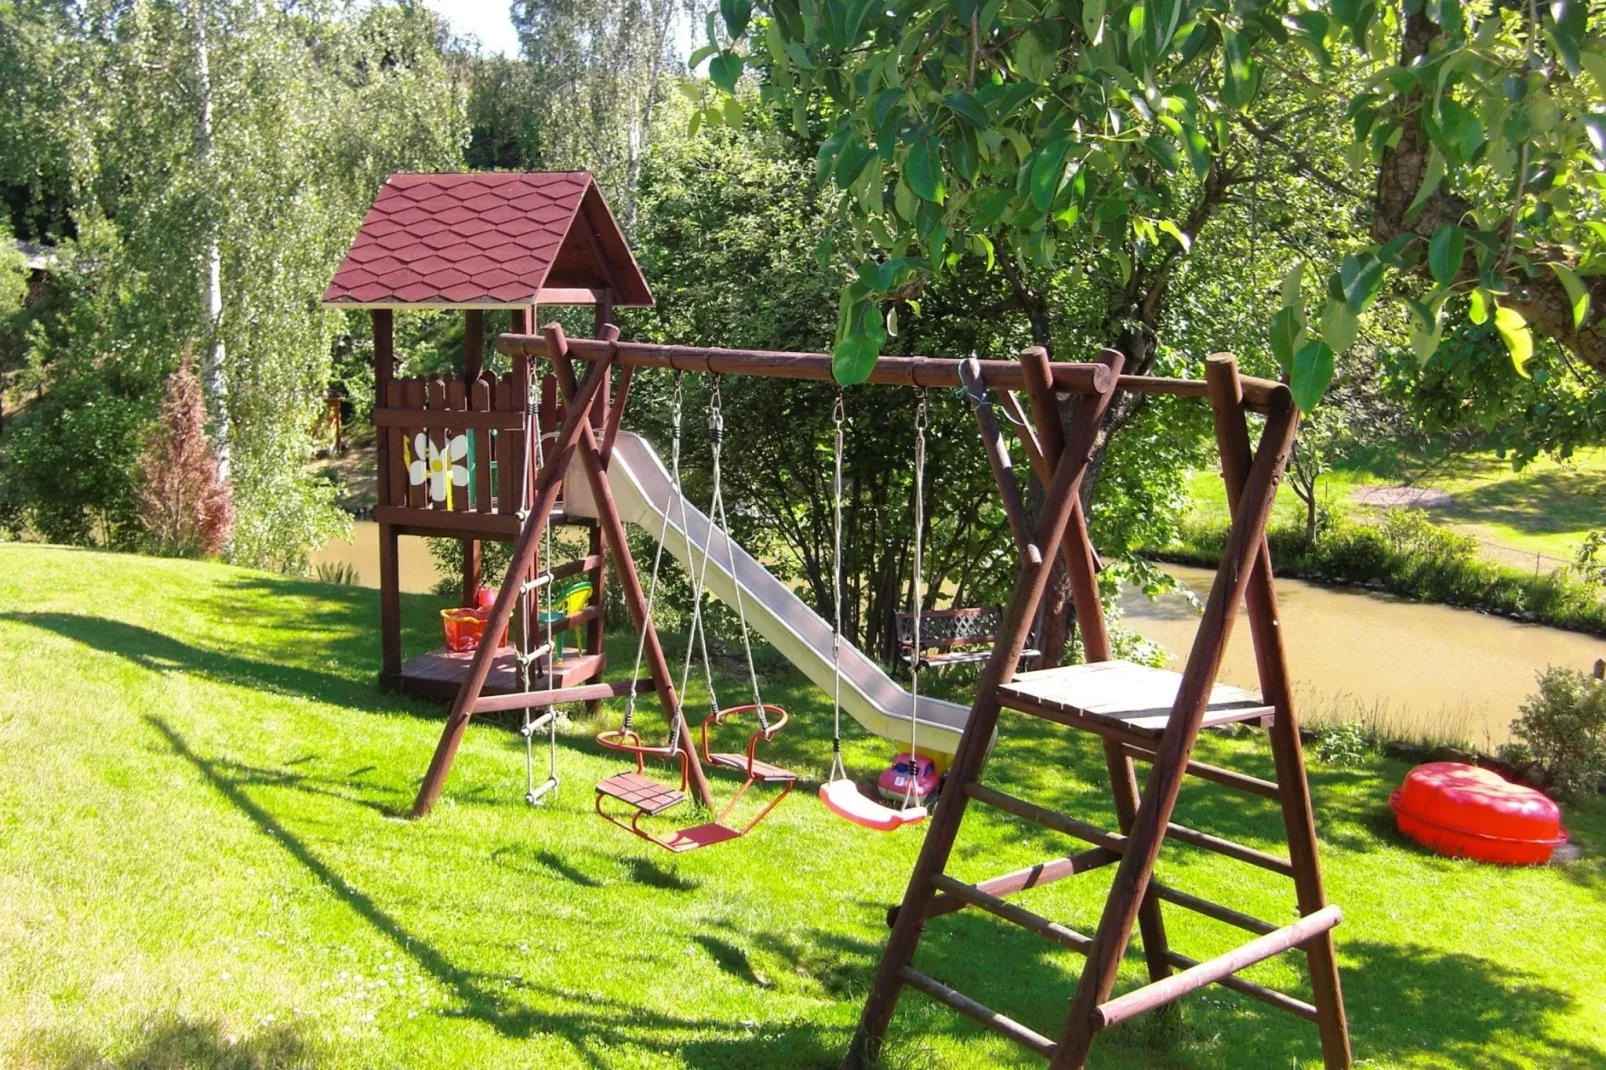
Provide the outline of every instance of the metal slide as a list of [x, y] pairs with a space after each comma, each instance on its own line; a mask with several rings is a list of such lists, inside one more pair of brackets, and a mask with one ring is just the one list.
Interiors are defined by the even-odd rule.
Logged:
[[[723, 602], [734, 606], [736, 587], [739, 583], [749, 625], [828, 695], [833, 687], [832, 626], [692, 505], [686, 502], [684, 531], [680, 506], [668, 472], [650, 445], [638, 435], [619, 432], [609, 466], [609, 481], [621, 518], [657, 538], [669, 513], [665, 547], [686, 568], [699, 567], [712, 542], [706, 577], [707, 588]], [[908, 749], [913, 696], [897, 684], [875, 661], [844, 640], [841, 647], [842, 709], [869, 731]], [[970, 710], [963, 705], [920, 696], [918, 745], [950, 755], [956, 750]], [[598, 514], [578, 458], [566, 478], [565, 498], [568, 514], [593, 517]]]

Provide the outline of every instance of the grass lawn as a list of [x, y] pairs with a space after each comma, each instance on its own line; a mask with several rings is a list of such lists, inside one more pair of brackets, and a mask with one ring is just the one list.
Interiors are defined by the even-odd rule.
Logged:
[[[1572, 560], [1586, 533], [1606, 527], [1606, 448], [1581, 450], [1566, 464], [1540, 457], [1521, 472], [1513, 472], [1509, 463], [1488, 450], [1385, 475], [1362, 469], [1339, 469], [1323, 476], [1318, 488], [1330, 508], [1361, 515], [1376, 508], [1351, 501], [1352, 493], [1365, 486], [1401, 484], [1443, 490], [1451, 496], [1449, 503], [1428, 508], [1428, 512], [1445, 525], [1484, 540], [1483, 552], [1505, 564], [1531, 568], [1538, 553], [1545, 572]], [[1218, 472], [1202, 471], [1194, 474], [1190, 486], [1198, 515], [1226, 520], [1225, 494]], [[1305, 508], [1285, 481], [1277, 497], [1277, 522], [1302, 527]]]
[[[829, 1067], [839, 1062], [885, 936], [884, 908], [900, 896], [921, 832], [879, 836], [835, 820], [805, 787], [747, 839], [676, 858], [622, 834], [591, 814], [591, 782], [620, 768], [590, 742], [594, 724], [567, 726], [559, 753], [564, 785], [553, 806], [532, 811], [524, 805], [522, 740], [496, 725], [470, 728], [442, 806], [425, 822], [400, 821], [439, 734], [439, 708], [377, 692], [377, 593], [210, 565], [8, 544], [0, 552], [0, 1065], [10, 1067]], [[1376, 1067], [1606, 1066], [1606, 806], [1575, 807], [1567, 820], [1586, 857], [1566, 867], [1511, 871], [1429, 857], [1393, 833], [1384, 803], [1406, 768], [1384, 760], [1365, 768], [1312, 770], [1330, 892], [1347, 914], [1337, 934], [1357, 1057]], [[1179, 1020], [1141, 1020], [1110, 1031], [1093, 1050], [1095, 1067], [1289, 1067], [1319, 1060], [1313, 1026], [1212, 988], [1185, 1001]], [[916, 965], [1036, 1028], [1053, 1034], [1083, 960], [1023, 931], [969, 911], [932, 922]], [[1008, 718], [988, 775], [1001, 788], [1112, 826], [1097, 747], [1044, 722]], [[903, 1068], [1035, 1066], [1037, 1060], [911, 991], [902, 1001], [885, 1062]], [[1282, 878], [1179, 845], [1161, 862], [1169, 882], [1281, 923], [1292, 915], [1292, 892]], [[976, 880], [1076, 849], [1051, 833], [976, 808], [954, 855], [957, 875]], [[772, 674], [769, 695], [798, 716], [779, 759], [817, 779], [829, 763], [829, 701], [791, 673]], [[1180, 821], [1275, 850], [1280, 821], [1266, 805], [1196, 782], [1184, 792]], [[1087, 932], [1095, 922], [1112, 869], [1025, 894], [1023, 904]], [[1169, 907], [1172, 944], [1197, 958], [1225, 950], [1237, 932]], [[1269, 751], [1258, 736], [1204, 742], [1202, 757], [1270, 777]], [[1299, 961], [1286, 956], [1246, 975], [1309, 996]], [[434, 600], [408, 597], [409, 650], [434, 640]], [[889, 748], [856, 736], [849, 767], [868, 775]], [[628, 636], [611, 648], [615, 667], [629, 666]], [[1130, 957], [1121, 984], [1136, 983], [1142, 968]]]

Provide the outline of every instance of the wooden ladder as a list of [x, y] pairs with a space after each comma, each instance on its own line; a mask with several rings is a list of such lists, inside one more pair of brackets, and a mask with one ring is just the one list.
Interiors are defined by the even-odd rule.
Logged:
[[[607, 323], [599, 333], [610, 349], [591, 365], [583, 381], [578, 380], [562, 327], [555, 324], [543, 328], [545, 348], [566, 406], [564, 418], [524, 498], [520, 530], [509, 565], [485, 626], [485, 636], [500, 636], [507, 628], [524, 584], [535, 566], [540, 536], [548, 523], [572, 463], [578, 460], [598, 509], [598, 524], [588, 560], [607, 548], [633, 621], [642, 637], [648, 678], [644, 680], [601, 683], [500, 695], [482, 694], [496, 654], [496, 642], [483, 642], [475, 651], [410, 814], [417, 819], [429, 813], [441, 793], [470, 720], [477, 714], [577, 702], [594, 703], [652, 687], [668, 716], [681, 717], [670, 671], [658, 636], [649, 617], [649, 606], [631, 557], [626, 532], [607, 482], [607, 469], [628, 386], [630, 368], [625, 368], [605, 427], [599, 435], [590, 417], [594, 401], [607, 398], [613, 364], [617, 356], [618, 329]], [[679, 737], [692, 791], [701, 805], [712, 806], [711, 791], [683, 719]], [[594, 604], [595, 612], [556, 622], [542, 631], [538, 639], [549, 644], [564, 626], [602, 621], [600, 590]], [[514, 376], [527, 406], [531, 379], [528, 355], [514, 356]]]
[[[1184, 671], [1180, 675], [1113, 660], [1097, 593], [1095, 561], [1077, 494], [1099, 426], [1116, 390], [1085, 398], [1065, 442], [1043, 352], [1023, 353], [1037, 436], [1026, 448], [1047, 491], [1036, 527], [1028, 536], [1002, 474], [999, 480], [1022, 553], [1018, 580], [937, 809], [900, 906], [891, 913], [891, 932], [845, 1063], [860, 1069], [875, 1063], [903, 986], [910, 986], [1048, 1059], [1053, 1068], [1081, 1068], [1099, 1031], [1215, 983], [1317, 1023], [1326, 1067], [1350, 1067], [1351, 1052], [1331, 933], [1343, 915], [1325, 901], [1309, 790], [1280, 635], [1265, 528], [1297, 427], [1297, 411], [1285, 390], [1259, 409], [1268, 417], [1258, 450], [1252, 451], [1236, 360], [1224, 354], [1210, 358], [1206, 373], [1232, 518], [1231, 533]], [[1057, 1038], [1045, 1036], [913, 967], [916, 949], [929, 918], [974, 907], [1088, 957]], [[1092, 733], [1101, 739], [1120, 830], [1110, 831], [998, 791], [980, 780], [989, 746], [1004, 707]], [[1168, 838], [1290, 877], [1300, 920], [1280, 927], [1153, 880], [1156, 858]], [[974, 801], [1090, 844], [1090, 848], [972, 885], [944, 872], [968, 807]], [[1279, 803], [1289, 850], [1285, 859], [1171, 821], [1183, 779], [1190, 775]], [[1056, 555], [1065, 560], [1088, 664], [1016, 675], [1015, 669]], [[1009, 895], [1111, 864], [1117, 870], [1097, 928], [1091, 937], [1007, 901]], [[1274, 783], [1191, 759], [1203, 727], [1247, 721], [1268, 727], [1277, 775]], [[1245, 930], [1256, 937], [1227, 953], [1201, 962], [1169, 949], [1161, 911], [1162, 901]], [[1214, 683], [1239, 603], [1246, 601], [1261, 685], [1260, 694]], [[1238, 970], [1296, 947], [1308, 957], [1313, 997], [1311, 1003], [1241, 979]], [[1111, 992], [1135, 925], [1141, 932], [1149, 983], [1119, 996]], [[998, 439], [978, 399], [978, 418], [997, 472]], [[1133, 761], [1152, 766], [1140, 795]], [[1122, 355], [1107, 350], [1100, 357], [1119, 373]]]

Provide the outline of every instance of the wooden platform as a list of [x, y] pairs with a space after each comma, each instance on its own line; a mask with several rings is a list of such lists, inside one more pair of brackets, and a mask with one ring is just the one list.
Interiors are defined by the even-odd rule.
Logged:
[[[468, 673], [473, 653], [456, 653], [440, 648], [405, 661], [395, 686], [407, 694], [447, 701], [454, 699]], [[566, 687], [583, 683], [599, 673], [604, 666], [604, 655], [570, 654], [558, 661], [556, 687]], [[499, 651], [488, 676], [482, 693], [486, 695], [513, 694], [516, 690], [515, 658], [511, 647]], [[538, 676], [532, 683], [532, 690], [541, 690], [547, 687], [546, 678]]]
[[[1156, 739], [1165, 731], [1182, 678], [1181, 674], [1124, 661], [1106, 661], [1022, 673], [998, 690], [1003, 705], [1097, 732], [1101, 728], [1112, 728]], [[1257, 693], [1221, 683], [1214, 685], [1202, 726], [1210, 727], [1233, 722], [1254, 721], [1269, 725], [1273, 712]]]

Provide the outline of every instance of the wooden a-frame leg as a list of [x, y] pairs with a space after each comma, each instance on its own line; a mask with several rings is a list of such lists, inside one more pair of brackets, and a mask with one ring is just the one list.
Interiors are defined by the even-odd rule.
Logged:
[[[624, 527], [607, 480], [598, 438], [587, 417], [580, 428], [579, 456], [597, 508], [602, 540], [608, 545], [627, 605], [644, 639], [643, 652], [667, 720], [677, 722], [679, 745], [687, 763], [689, 783], [701, 806], [713, 807], [712, 794], [693, 741], [680, 710], [670, 670], [649, 611], [642, 585], [636, 572]], [[567, 400], [577, 397], [576, 379], [561, 325], [552, 324], [542, 328], [560, 391]], [[600, 337], [609, 343], [616, 341], [619, 331], [611, 324], [603, 326]], [[578, 407], [576, 402], [570, 401], [571, 412]]]
[[861, 1070], [875, 1063], [903, 985], [902, 971], [910, 965], [934, 890], [933, 880], [945, 867], [968, 803], [967, 787], [980, 775], [1000, 711], [998, 687], [1012, 679], [1048, 578], [1049, 564], [1057, 553], [1088, 461], [1096, 430], [1114, 394], [1113, 378], [1106, 392], [1088, 397], [1076, 442], [1067, 448], [1047, 492], [1035, 534], [1036, 544], [1023, 553], [1016, 583], [991, 656], [986, 664], [952, 767], [943, 804], [937, 808], [908, 884], [844, 1063], [851, 1070]]
[[[1264, 700], [1276, 710], [1269, 734], [1299, 911], [1305, 917], [1326, 907], [1312, 803], [1280, 624], [1269, 550], [1262, 537], [1246, 593], [1247, 610]], [[1229, 506], [1236, 508], [1251, 466], [1249, 435], [1243, 411], [1241, 386], [1235, 362], [1212, 358], [1207, 364], [1207, 377]], [[1302, 946], [1307, 955], [1325, 1067], [1340, 1070], [1353, 1063], [1332, 934], [1329, 928]]]
[[[1074, 504], [1061, 547], [1086, 660], [1090, 662], [1109, 661], [1113, 656], [1097, 583], [1094, 551], [1079, 498]], [[1035, 347], [1020, 354], [1032, 414], [1045, 463], [1056, 464], [1063, 447], [1063, 432], [1052, 386], [1051, 371], [1045, 350]], [[1130, 832], [1140, 797], [1133, 762], [1116, 742], [1106, 740], [1102, 743], [1118, 824], [1123, 835]], [[1169, 948], [1158, 898], [1146, 891], [1139, 909], [1139, 923], [1150, 980], [1161, 980], [1172, 972], [1167, 956]], [[1100, 356], [1117, 377], [1124, 363], [1124, 356], [1110, 349]]]
[[[574, 454], [582, 429], [586, 427], [585, 409], [601, 385], [606, 382], [613, 355], [596, 362], [576, 395], [583, 403], [571, 407], [548, 461], [537, 477], [528, 522], [523, 525], [503, 581], [485, 626], [484, 635], [501, 635], [509, 626], [522, 580], [533, 566], [540, 536], [549, 520], [565, 473]], [[496, 643], [482, 643], [471, 658], [469, 671], [450, 709], [442, 736], [414, 802], [411, 815], [415, 819], [427, 814], [438, 798], [496, 655]]]
[[1231, 533], [1196, 635], [1166, 730], [1162, 736], [1123, 854], [1051, 1065], [1056, 1070], [1084, 1067], [1096, 1029], [1096, 1008], [1109, 997], [1150, 880], [1179, 793], [1238, 606], [1242, 602], [1254, 561], [1264, 541], [1264, 531], [1297, 426], [1297, 414], [1288, 395], [1282, 394], [1280, 406], [1269, 418], [1258, 454], [1247, 477], [1242, 498], [1233, 513]]

